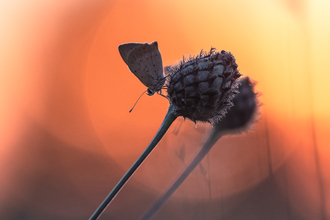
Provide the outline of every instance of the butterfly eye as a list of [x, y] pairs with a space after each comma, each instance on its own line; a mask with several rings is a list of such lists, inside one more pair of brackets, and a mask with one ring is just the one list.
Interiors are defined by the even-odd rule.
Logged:
[[147, 95], [151, 96], [155, 94], [155, 92], [148, 88], [147, 91]]

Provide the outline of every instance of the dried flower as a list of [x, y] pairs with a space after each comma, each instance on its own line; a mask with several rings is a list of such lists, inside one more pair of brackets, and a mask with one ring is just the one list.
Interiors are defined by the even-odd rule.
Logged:
[[234, 56], [230, 53], [223, 50], [221, 52], [217, 52], [215, 48], [211, 48], [208, 54], [202, 50], [200, 54], [195, 57], [191, 57], [187, 60], [183, 59], [178, 65], [165, 68], [166, 73], [169, 77], [167, 84], [167, 91], [170, 104], [176, 107], [175, 110], [178, 116], [182, 116], [195, 122], [198, 121], [215, 123], [225, 116], [225, 114], [229, 107], [233, 106], [232, 99], [238, 93], [236, 79], [240, 77], [241, 75], [237, 69], [238, 65], [236, 64]]
[[209, 137], [204, 145], [196, 156], [166, 192], [161, 196], [158, 199], [144, 215], [141, 219], [146, 220], [151, 219], [170, 197], [183, 182], [202, 160], [205, 156], [218, 140], [218, 139], [224, 135], [234, 131], [240, 131], [246, 128], [248, 124], [252, 121], [253, 117], [255, 114], [257, 107], [256, 93], [254, 91], [253, 85], [248, 77], [239, 80], [239, 93], [235, 96], [233, 100], [234, 106], [230, 108], [228, 112], [224, 118], [216, 123], [215, 124]]
[[226, 115], [222, 120], [215, 124], [214, 129], [220, 130], [223, 132], [231, 132], [229, 133], [244, 131], [253, 119], [257, 108], [256, 92], [255, 94], [254, 89], [254, 84], [250, 81], [249, 77], [244, 77], [238, 81], [240, 85], [239, 86], [239, 94], [236, 95], [233, 100], [234, 106], [230, 108], [230, 109]]

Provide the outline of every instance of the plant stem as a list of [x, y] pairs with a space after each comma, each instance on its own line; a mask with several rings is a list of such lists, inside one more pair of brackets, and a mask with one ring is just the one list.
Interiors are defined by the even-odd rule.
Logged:
[[220, 133], [218, 129], [213, 129], [211, 134], [210, 135], [210, 136], [200, 151], [196, 156], [191, 163], [183, 172], [180, 176], [168, 190], [158, 199], [140, 220], [147, 220], [153, 217], [157, 212], [165, 203], [176, 190], [196, 167], [202, 160], [212, 147], [223, 134]]
[[174, 121], [177, 117], [174, 106], [170, 105], [167, 113], [163, 121], [163, 122], [155, 136], [145, 150], [131, 167], [126, 173], [112, 190], [106, 198], [96, 210], [90, 218], [89, 220], [96, 220], [101, 214], [121, 189], [128, 180], [142, 163], [151, 152], [161, 139], [164, 135], [170, 126]]

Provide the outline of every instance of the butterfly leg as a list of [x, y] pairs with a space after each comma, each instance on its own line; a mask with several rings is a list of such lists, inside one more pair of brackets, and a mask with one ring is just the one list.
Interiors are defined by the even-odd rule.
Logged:
[[169, 100], [170, 99], [166, 96], [162, 94], [162, 90], [161, 90], [158, 92], [156, 93], [160, 95], [163, 97], [164, 97]]

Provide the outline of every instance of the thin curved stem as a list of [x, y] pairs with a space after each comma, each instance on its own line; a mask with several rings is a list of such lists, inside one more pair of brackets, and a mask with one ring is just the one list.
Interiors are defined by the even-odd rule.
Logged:
[[151, 152], [161, 139], [164, 135], [170, 126], [174, 121], [177, 117], [177, 115], [175, 112], [175, 107], [171, 105], [170, 106], [162, 124], [159, 129], [155, 136], [148, 146], [145, 150], [131, 167], [126, 173], [112, 190], [106, 198], [96, 210], [90, 218], [89, 220], [96, 220], [102, 213], [108, 205], [113, 199], [125, 184], [128, 180], [142, 163]]
[[202, 160], [212, 147], [223, 134], [219, 134], [219, 130], [213, 129], [212, 132], [203, 147], [193, 160], [191, 163], [184, 171], [171, 187], [158, 199], [140, 220], [147, 220], [152, 218], [157, 212], [165, 203], [176, 190], [184, 181], [188, 176], [196, 167]]

